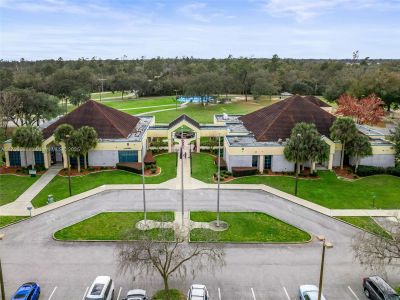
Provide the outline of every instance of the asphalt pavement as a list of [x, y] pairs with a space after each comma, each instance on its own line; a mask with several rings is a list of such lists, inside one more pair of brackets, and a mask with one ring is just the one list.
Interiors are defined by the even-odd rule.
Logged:
[[[145, 288], [150, 295], [162, 287], [162, 280], [157, 274], [151, 275], [143, 274], [134, 279], [130, 274], [121, 274], [117, 267], [115, 242], [60, 242], [52, 240], [52, 234], [58, 230], [103, 211], [140, 211], [142, 207], [142, 191], [125, 190], [105, 192], [71, 204], [8, 227], [2, 230], [6, 237], [0, 243], [0, 253], [5, 281], [7, 300], [22, 282], [37, 281], [42, 287], [41, 299], [83, 299], [85, 292], [95, 277], [99, 275], [111, 275], [115, 282], [115, 299], [121, 299], [130, 288]], [[318, 284], [321, 255], [321, 244], [315, 240], [307, 244], [287, 245], [255, 244], [229, 244], [225, 246], [226, 254], [226, 266], [212, 273], [206, 270], [194, 270], [195, 278], [190, 275], [184, 279], [176, 278], [171, 279], [170, 286], [186, 291], [192, 283], [204, 283], [209, 288], [211, 299], [285, 299], [297, 299], [297, 287], [302, 284]], [[362, 292], [362, 278], [371, 274], [354, 261], [351, 247], [352, 239], [359, 231], [353, 227], [270, 194], [261, 191], [223, 190], [221, 194], [221, 211], [259, 211], [267, 213], [302, 229], [313, 235], [325, 235], [327, 239], [334, 244], [334, 248], [327, 250], [324, 283], [324, 293], [327, 299], [366, 299]], [[147, 195], [148, 211], [172, 210], [179, 211], [181, 206], [179, 190], [148, 190]], [[216, 210], [216, 190], [190, 190], [185, 192], [185, 210]], [[399, 273], [394, 271], [398, 265], [387, 270], [389, 281], [400, 282]]]

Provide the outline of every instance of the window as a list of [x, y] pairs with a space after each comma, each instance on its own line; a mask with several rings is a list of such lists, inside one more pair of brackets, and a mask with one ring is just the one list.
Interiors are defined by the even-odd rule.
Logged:
[[258, 162], [259, 156], [255, 155], [253, 155], [252, 158], [252, 167], [258, 167]]
[[9, 156], [10, 166], [21, 166], [21, 160], [20, 151], [10, 151], [8, 152]]
[[36, 166], [37, 165], [44, 165], [44, 156], [42, 152], [43, 151], [34, 151], [34, 157]]
[[124, 150], [120, 150], [122, 151], [118, 151], [119, 161], [120, 163], [127, 162], [138, 162], [138, 151]]
[[270, 155], [265, 155], [264, 160], [264, 169], [269, 170], [271, 169], [272, 163], [272, 156]]

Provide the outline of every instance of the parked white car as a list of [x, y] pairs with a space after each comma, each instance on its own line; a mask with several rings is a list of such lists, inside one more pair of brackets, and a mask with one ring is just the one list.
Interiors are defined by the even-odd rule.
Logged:
[[[318, 298], [318, 287], [317, 287], [314, 285], [303, 285], [299, 287], [299, 299], [302, 300], [317, 300]], [[322, 294], [321, 296], [321, 300], [326, 300], [326, 299]]]
[[207, 289], [205, 285], [197, 284], [193, 284], [190, 288], [188, 292], [187, 300], [209, 300], [209, 294]]
[[132, 289], [134, 290], [129, 290], [126, 296], [123, 300], [148, 300], [147, 296], [146, 295], [146, 291], [141, 289]]
[[85, 297], [85, 300], [110, 300], [114, 299], [114, 284], [110, 276], [98, 276], [94, 281], [88, 290], [88, 291]]

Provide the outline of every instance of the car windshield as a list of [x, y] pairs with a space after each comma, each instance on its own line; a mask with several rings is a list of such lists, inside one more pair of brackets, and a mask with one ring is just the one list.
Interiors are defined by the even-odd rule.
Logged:
[[15, 295], [13, 299], [23, 299], [26, 295], [26, 293], [19, 293]]
[[100, 295], [105, 285], [103, 284], [95, 284], [93, 288], [90, 293], [90, 295]]

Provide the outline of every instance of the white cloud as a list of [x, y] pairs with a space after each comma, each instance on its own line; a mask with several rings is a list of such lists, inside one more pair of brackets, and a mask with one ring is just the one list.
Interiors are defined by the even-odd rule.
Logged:
[[203, 10], [207, 7], [206, 3], [197, 2], [195, 3], [187, 4], [179, 8], [178, 10], [183, 16], [184, 17], [188, 17], [196, 21], [201, 22], [209, 22], [210, 18], [206, 12]]
[[383, 10], [394, 9], [398, 9], [400, 2], [397, 0], [390, 1], [378, 0], [268, 0], [263, 2], [263, 6], [266, 11], [273, 16], [280, 17], [287, 17], [285, 16], [293, 17], [298, 21], [305, 21], [329, 12], [336, 8], [343, 9], [352, 9], [356, 10], [363, 9], [378, 9]]

